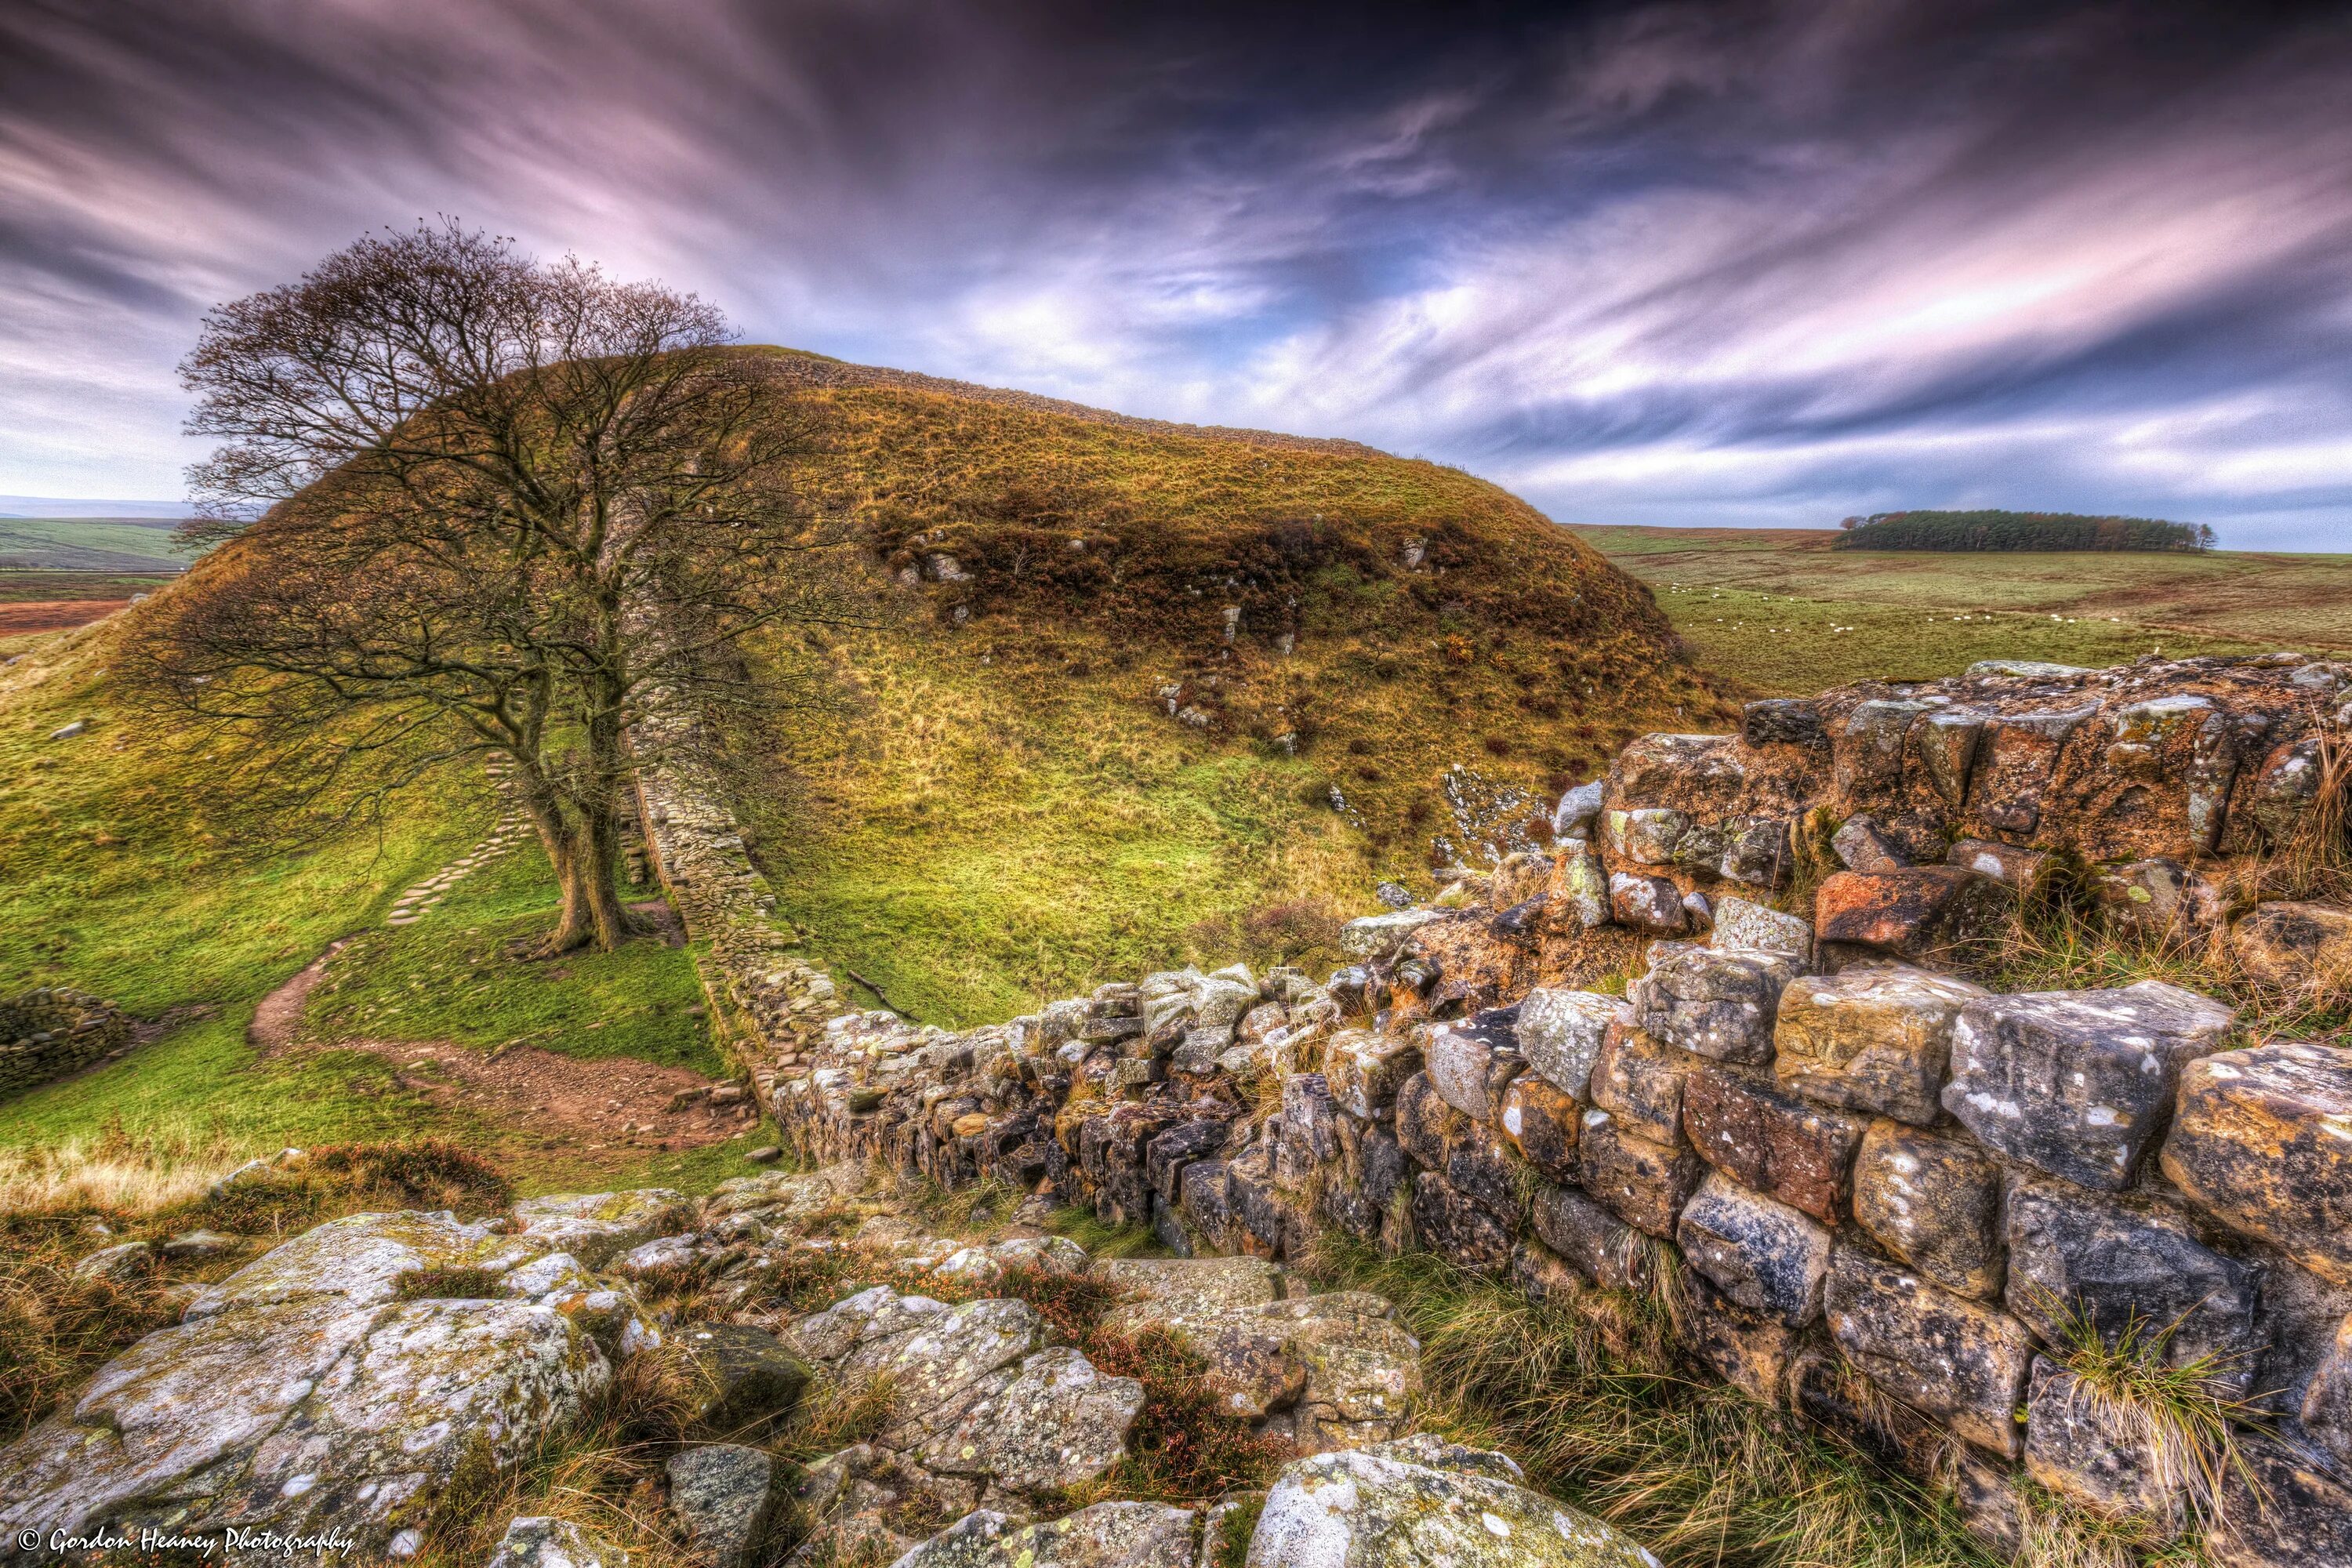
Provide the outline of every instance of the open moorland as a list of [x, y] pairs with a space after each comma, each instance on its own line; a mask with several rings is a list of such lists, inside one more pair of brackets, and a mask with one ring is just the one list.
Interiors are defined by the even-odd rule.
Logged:
[[2352, 555], [2217, 552], [2210, 553], [1833, 552], [1836, 531], [1590, 527], [1571, 531], [1649, 586], [1699, 664], [1769, 693], [1795, 694], [1867, 677], [1920, 679], [1955, 673], [1975, 659], [2016, 657], [2100, 668], [2158, 651], [2170, 655], [2247, 653], [2279, 648], [2332, 651], [2352, 648]]

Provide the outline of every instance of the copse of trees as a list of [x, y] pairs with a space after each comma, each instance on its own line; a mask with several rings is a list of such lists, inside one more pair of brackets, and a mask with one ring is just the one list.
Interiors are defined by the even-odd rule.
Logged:
[[2213, 548], [2217, 540], [2210, 526], [2128, 517], [1979, 510], [1905, 510], [1847, 518], [1840, 524], [1845, 532], [1832, 543], [1833, 549], [1962, 552], [2201, 552]]
[[[808, 439], [789, 399], [730, 340], [715, 309], [656, 284], [617, 282], [581, 261], [532, 262], [504, 239], [446, 223], [362, 240], [293, 283], [215, 309], [181, 373], [198, 398], [188, 428], [221, 443], [190, 475], [205, 510], [194, 531], [226, 542], [137, 624], [122, 653], [136, 689], [241, 758], [254, 798], [357, 811], [461, 758], [501, 756], [562, 885], [562, 915], [546, 947], [616, 946], [631, 926], [615, 881], [617, 835], [635, 765], [655, 760], [637, 721], [657, 691], [680, 689], [752, 719], [812, 699], [771, 682], [754, 689], [737, 649], [761, 627], [857, 619], [835, 558], [845, 538], [794, 500], [788, 469]], [[735, 721], [730, 744], [760, 726]]]

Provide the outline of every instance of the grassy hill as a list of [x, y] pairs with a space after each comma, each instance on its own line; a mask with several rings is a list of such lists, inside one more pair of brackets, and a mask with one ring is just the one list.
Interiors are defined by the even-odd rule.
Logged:
[[884, 624], [763, 652], [820, 669], [848, 707], [847, 721], [812, 738], [792, 797], [750, 802], [759, 855], [818, 954], [866, 977], [919, 1016], [942, 1022], [1003, 1016], [1100, 977], [1166, 962], [1329, 955], [1334, 917], [1361, 912], [1382, 877], [1428, 891], [1431, 861], [1506, 837], [1637, 731], [1723, 722], [1731, 710], [1706, 679], [1674, 661], [1668, 627], [1643, 589], [1517, 499], [1465, 473], [1344, 443], [1163, 425], [1012, 394], [780, 353], [776, 363], [823, 437], [802, 487], [867, 530], [884, 595]]
[[[1426, 893], [1431, 859], [1506, 844], [1635, 731], [1724, 723], [1733, 710], [1706, 679], [1675, 661], [1672, 633], [1645, 589], [1516, 499], [1465, 474], [1347, 444], [1159, 425], [1031, 397], [773, 353], [772, 363], [818, 433], [799, 488], [866, 532], [873, 622], [755, 649], [763, 669], [815, 678], [833, 703], [798, 724], [783, 786], [744, 804], [761, 857], [814, 952], [925, 1020], [974, 1021], [1157, 963], [1297, 957], [1328, 963], [1338, 921], [1371, 906], [1375, 880], [1397, 876]], [[434, 1042], [491, 1057], [517, 1041], [584, 1059], [623, 1055], [670, 1070], [711, 1066], [686, 952], [652, 943], [541, 968], [507, 963], [503, 944], [544, 925], [554, 886], [534, 847], [466, 880], [428, 923], [384, 928], [394, 896], [478, 842], [496, 805], [478, 775], [442, 777], [383, 824], [288, 852], [244, 843], [209, 812], [215, 755], [145, 728], [115, 685], [107, 653], [135, 604], [110, 621], [19, 640], [30, 652], [0, 674], [0, 991], [55, 981], [108, 993], [152, 1024], [153, 1040], [124, 1061], [0, 1106], [0, 1152], [83, 1140], [222, 1152], [405, 1131], [529, 1152], [530, 1183], [699, 1180], [740, 1154], [733, 1143], [670, 1153], [503, 1124], [420, 1082], [385, 1042]], [[310, 1000], [313, 1048], [269, 1055], [247, 1038], [257, 1003], [339, 937], [357, 931]]]
[[190, 558], [176, 548], [173, 534], [176, 520], [135, 518], [28, 518], [0, 515], [0, 572], [38, 570], [173, 575], [186, 569]]
[[2352, 650], [2352, 556], [2219, 552], [2206, 553], [1840, 552], [1837, 531], [1591, 527], [1572, 531], [1649, 586], [1700, 664], [1759, 690], [1794, 695], [1866, 677], [1920, 679], [1956, 673], [1976, 659], [2021, 657], [2100, 667], [2149, 654], [2249, 653], [2273, 649]]

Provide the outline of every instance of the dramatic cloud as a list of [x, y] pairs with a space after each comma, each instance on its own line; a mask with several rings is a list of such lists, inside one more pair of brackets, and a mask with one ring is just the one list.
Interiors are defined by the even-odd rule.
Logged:
[[256, 0], [0, 0], [0, 490], [59, 495], [173, 495], [187, 451], [172, 368], [207, 304], [282, 280], [365, 228], [442, 212], [706, 292], [754, 338], [1179, 418], [1341, 435], [1465, 465], [1571, 521], [1811, 524], [1896, 505], [1998, 504], [2137, 512], [2213, 521], [2231, 543], [2352, 550], [2352, 26], [2337, 15], [2223, 6], [1800, 4], [1414, 8], [737, 0], [320, 0], [297, 6]]

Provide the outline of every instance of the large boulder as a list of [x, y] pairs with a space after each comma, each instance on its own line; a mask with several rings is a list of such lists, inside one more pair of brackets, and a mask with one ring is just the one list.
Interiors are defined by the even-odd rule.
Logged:
[[1246, 1558], [1248, 1568], [1404, 1568], [1416, 1563], [1460, 1568], [1656, 1568], [1656, 1559], [1616, 1530], [1524, 1487], [1518, 1466], [1502, 1455], [1459, 1447], [1425, 1436], [1368, 1448], [1316, 1455], [1286, 1468], [1267, 1494]]
[[2160, 1160], [2164, 1173], [2203, 1209], [2243, 1233], [2273, 1242], [2313, 1272], [2338, 1286], [2352, 1286], [2352, 1142], [2343, 1131], [2352, 1124], [2352, 1048], [2284, 1041], [2192, 1060], [2182, 1071], [2175, 1122]]
[[1984, 987], [1900, 964], [1872, 964], [1853, 967], [1834, 975], [1798, 977], [1781, 994], [1775, 1031], [1775, 1072], [1790, 1089], [1823, 1104], [1886, 1115], [1916, 1125], [1931, 1125], [1942, 1113], [1938, 1099], [1948, 1069], [1952, 1026], [1966, 1005], [1988, 994]]
[[[373, 1555], [408, 1555], [419, 1547], [418, 1529], [463, 1464], [509, 1468], [573, 1420], [611, 1379], [610, 1364], [589, 1335], [554, 1308], [522, 1300], [442, 1300], [354, 1302], [347, 1293], [320, 1292], [227, 1306], [147, 1337], [100, 1371], [74, 1403], [0, 1452], [0, 1522], [81, 1531], [103, 1524], [161, 1522], [193, 1531], [230, 1527], [310, 1532], [340, 1529]], [[350, 1273], [333, 1279], [373, 1293]], [[276, 1268], [253, 1279], [282, 1281]]]
[[1988, 1146], [2085, 1187], [2118, 1191], [2131, 1184], [2142, 1157], [2162, 1134], [2182, 1068], [2192, 1059], [2219, 1049], [2236, 1016], [2228, 1005], [2161, 982], [2145, 981], [2119, 989], [1990, 996], [1969, 1003], [1952, 1027], [1951, 1079], [1942, 1092], [1942, 1104]]
[[198, 1289], [185, 1313], [190, 1319], [210, 1316], [237, 1307], [267, 1305], [330, 1297], [353, 1306], [390, 1302], [401, 1294], [403, 1277], [436, 1273], [499, 1274], [549, 1253], [566, 1250], [539, 1237], [507, 1235], [499, 1222], [461, 1223], [449, 1212], [360, 1213], [323, 1224], [278, 1247], [220, 1282]]

